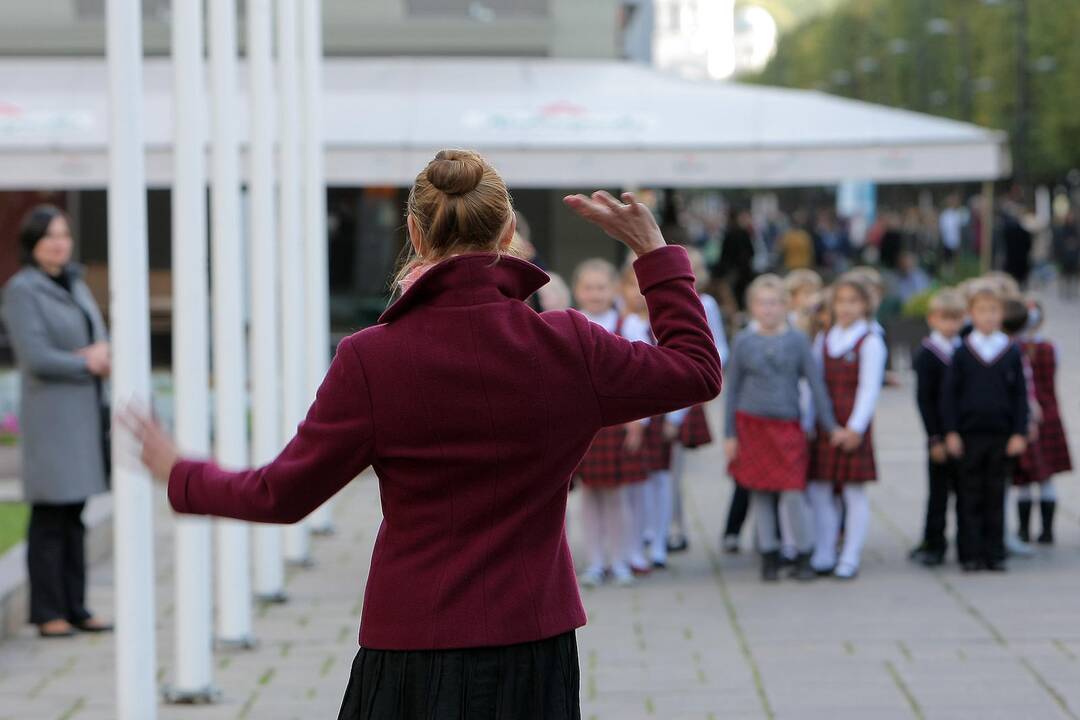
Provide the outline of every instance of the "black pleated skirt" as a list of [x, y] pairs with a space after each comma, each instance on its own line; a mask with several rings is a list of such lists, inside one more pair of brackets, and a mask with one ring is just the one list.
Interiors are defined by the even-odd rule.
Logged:
[[396, 651], [361, 648], [355, 657], [338, 720], [580, 720], [579, 691], [579, 668], [575, 633], [571, 631], [548, 639], [508, 646], [448, 650]]

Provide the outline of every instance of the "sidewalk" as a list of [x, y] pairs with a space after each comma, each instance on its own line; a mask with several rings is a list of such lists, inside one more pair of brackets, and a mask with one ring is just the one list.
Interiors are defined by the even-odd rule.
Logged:
[[[905, 560], [921, 529], [925, 487], [923, 442], [908, 377], [904, 387], [885, 390], [875, 429], [882, 482], [871, 490], [874, 518], [859, 580], [846, 584], [830, 580], [762, 586], [755, 557], [718, 555], [716, 542], [731, 486], [721, 471], [723, 459], [717, 444], [690, 456], [687, 481], [692, 528], [690, 553], [673, 557], [671, 567], [628, 590], [605, 587], [584, 594], [590, 622], [580, 633], [583, 716], [586, 720], [777, 718], [842, 720], [846, 718], [1080, 718], [1080, 496], [1075, 475], [1059, 478], [1058, 545], [1028, 560], [1014, 559], [1006, 575], [963, 575], [953, 566], [931, 573]], [[197, 707], [161, 706], [159, 718], [211, 720], [241, 718], [305, 720], [335, 717], [354, 654], [363, 583], [379, 518], [377, 487], [369, 474], [340, 493], [335, 510], [338, 534], [314, 541], [315, 567], [289, 574], [289, 604], [259, 609], [254, 628], [261, 645], [254, 651], [217, 653], [215, 679], [225, 696], [218, 705]], [[0, 646], [0, 720], [102, 720], [115, 717], [112, 638], [83, 637], [70, 641], [38, 641], [29, 630]], [[1052, 300], [1047, 307], [1062, 360], [1059, 391], [1074, 454], [1080, 454], [1080, 341], [1073, 316]], [[159, 680], [171, 680], [173, 616], [171, 524], [162, 494], [156, 523]], [[111, 565], [95, 566], [91, 581], [92, 607], [111, 613]], [[579, 551], [576, 496], [569, 511], [572, 542]]]

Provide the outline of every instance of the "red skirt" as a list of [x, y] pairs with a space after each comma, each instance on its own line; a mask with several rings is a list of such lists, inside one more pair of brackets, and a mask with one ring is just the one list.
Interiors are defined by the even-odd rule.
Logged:
[[681, 445], [687, 448], [695, 448], [710, 444], [712, 440], [704, 405], [696, 405], [690, 409], [680, 429], [679, 441]]
[[804, 489], [806, 485], [809, 450], [805, 434], [798, 420], [780, 420], [738, 412], [735, 416], [736, 438], [739, 444], [735, 459], [729, 463], [729, 472], [739, 485], [750, 490], [768, 492]]
[[1034, 484], [1038, 484], [1050, 477], [1050, 473], [1045, 462], [1041, 447], [1041, 436], [1037, 440], [1028, 443], [1027, 448], [1014, 465], [1012, 484], [1019, 486]]
[[646, 472], [670, 469], [672, 457], [672, 441], [664, 439], [665, 415], [653, 416], [645, 431], [642, 452], [642, 458]]
[[849, 452], [831, 445], [830, 436], [819, 428], [811, 447], [811, 458], [809, 476], [811, 480], [832, 482], [838, 489], [849, 483], [860, 483], [876, 481], [877, 477], [875, 456], [873, 447], [872, 425], [867, 427], [860, 445], [853, 451]]
[[646, 471], [643, 463], [642, 452], [630, 453], [625, 450], [626, 429], [623, 425], [601, 428], [573, 475], [588, 487], [609, 488], [644, 481], [646, 477]]
[[1037, 441], [1048, 476], [1060, 473], [1069, 473], [1073, 468], [1067, 440], [1061, 419], [1055, 407], [1053, 413], [1048, 412], [1044, 407], [1045, 418], [1039, 428], [1039, 436]]

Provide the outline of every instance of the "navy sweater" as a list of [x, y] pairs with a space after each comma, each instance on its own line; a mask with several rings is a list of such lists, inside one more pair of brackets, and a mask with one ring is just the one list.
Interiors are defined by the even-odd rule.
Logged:
[[991, 363], [986, 363], [973, 351], [966, 340], [955, 352], [945, 377], [941, 408], [945, 432], [958, 432], [962, 434], [978, 434], [1027, 435], [1029, 411], [1021, 353], [1016, 344], [1011, 344]]

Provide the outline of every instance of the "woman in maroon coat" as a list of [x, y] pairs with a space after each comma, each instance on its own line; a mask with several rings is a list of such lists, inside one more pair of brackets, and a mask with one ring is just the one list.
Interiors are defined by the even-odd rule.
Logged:
[[211, 462], [182, 458], [166, 435], [150, 420], [133, 415], [126, 422], [142, 443], [142, 457], [154, 476], [167, 481], [169, 500], [175, 511], [287, 524], [300, 520], [371, 465], [378, 476], [384, 518], [375, 543], [360, 625], [360, 644], [339, 718], [578, 718], [578, 668], [574, 630], [585, 623], [564, 525], [569, 479], [599, 429], [707, 401], [719, 393], [722, 371], [684, 249], [666, 244], [648, 209], [627, 193], [621, 202], [605, 192], [565, 198], [567, 205], [639, 255], [635, 266], [658, 345], [630, 342], [603, 330], [574, 310], [537, 313], [523, 301], [549, 280], [543, 271], [513, 255], [514, 215], [509, 194], [499, 175], [475, 152], [442, 150], [417, 177], [408, 202], [407, 230], [415, 253], [402, 272], [403, 293], [375, 325], [344, 339], [298, 433], [271, 464], [251, 470], [227, 471]]

